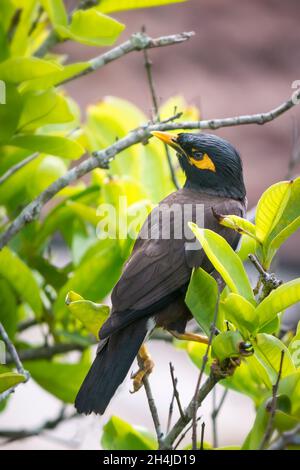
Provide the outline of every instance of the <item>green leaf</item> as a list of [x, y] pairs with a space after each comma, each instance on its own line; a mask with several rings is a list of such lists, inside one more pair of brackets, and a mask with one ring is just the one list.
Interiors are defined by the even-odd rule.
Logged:
[[18, 318], [17, 309], [17, 302], [15, 293], [10, 285], [7, 280], [0, 278], [0, 294], [1, 302], [0, 317], [0, 321], [3, 325], [10, 339], [13, 340], [17, 327]]
[[10, 51], [12, 56], [20, 57], [28, 52], [30, 41], [30, 31], [33, 24], [37, 18], [38, 12], [38, 6], [36, 0], [28, 0], [25, 2], [21, 2], [19, 13], [20, 13], [20, 17], [16, 27], [10, 41]]
[[78, 292], [85, 298], [89, 298], [93, 301], [101, 301], [111, 290], [119, 278], [124, 260], [116, 240], [101, 240], [96, 243], [95, 247], [90, 247], [94, 255], [89, 257], [87, 252], [81, 263], [74, 272], [73, 276], [67, 282], [58, 293], [58, 297], [54, 305], [54, 312], [59, 316], [63, 316], [66, 311], [65, 300], [67, 293], [71, 290]]
[[266, 239], [276, 225], [277, 222], [280, 218], [288, 201], [291, 190], [291, 184], [287, 181], [280, 182], [273, 185], [266, 190], [258, 202], [256, 213], [256, 236], [262, 243]]
[[260, 327], [263, 327], [277, 316], [277, 314], [281, 312], [300, 301], [300, 277], [284, 284], [280, 286], [275, 290], [274, 290], [261, 302], [257, 308], [257, 314], [259, 315]]
[[69, 122], [74, 120], [74, 116], [71, 110], [68, 102], [65, 97], [61, 94], [56, 93], [52, 88], [43, 92], [28, 92], [22, 95], [23, 108], [18, 127], [19, 132], [34, 130], [42, 126], [49, 124], [55, 124]]
[[86, 10], [77, 10], [72, 16], [71, 23], [68, 27], [64, 26], [56, 25], [57, 32], [64, 38], [69, 38], [81, 43], [91, 46], [108, 46], [113, 44], [125, 27], [125, 26], [116, 20], [101, 13], [94, 8], [91, 8]]
[[119, 1], [111, 0], [102, 0], [97, 8], [97, 9], [103, 12], [108, 13], [112, 12], [132, 9], [143, 8], [166, 5], [173, 3], [181, 3], [187, 0], [117, 0]]
[[249, 337], [249, 333], [254, 336], [259, 324], [259, 318], [255, 309], [253, 305], [243, 297], [239, 295], [234, 293], [230, 293], [222, 304], [225, 311], [225, 315], [226, 319], [233, 323], [241, 332], [244, 337], [245, 338]]
[[257, 357], [265, 367], [270, 377], [271, 382], [275, 384], [279, 371], [282, 351], [284, 351], [284, 355], [282, 367], [281, 377], [283, 378], [289, 375], [294, 373], [296, 369], [293, 363], [290, 353], [285, 345], [277, 338], [271, 335], [263, 333], [259, 333], [253, 343], [254, 350]]
[[53, 24], [54, 28], [58, 25], [61, 25], [66, 26], [68, 21], [67, 13], [64, 4], [63, 0], [40, 0], [44, 9], [45, 9], [49, 17], [52, 24]]
[[279, 384], [278, 393], [288, 396], [290, 400], [291, 404], [291, 408], [290, 413], [294, 416], [300, 418], [300, 371], [298, 371], [285, 377], [281, 379]]
[[15, 386], [20, 383], [26, 381], [26, 379], [24, 375], [12, 372], [8, 372], [6, 373], [0, 373], [0, 393], [2, 393], [10, 388]]
[[20, 297], [30, 305], [37, 316], [41, 313], [42, 306], [39, 287], [37, 282], [31, 270], [19, 257], [8, 248], [4, 247], [0, 252], [0, 275], [10, 283], [13, 288], [20, 296]]
[[254, 402], [257, 407], [261, 402], [269, 393], [272, 387], [272, 383], [270, 380], [269, 376], [264, 367], [260, 362], [255, 355], [247, 357], [235, 371], [233, 375], [221, 381], [221, 384], [231, 389], [250, 397]]
[[90, 66], [89, 62], [78, 62], [80, 63], [69, 64], [60, 69], [55, 71], [40, 78], [32, 79], [22, 84], [22, 92], [33, 90], [39, 90], [39, 91], [51, 88], [68, 80], [76, 76], [85, 70]]
[[300, 368], [300, 323], [299, 321], [296, 334], [293, 338], [288, 347], [292, 357], [292, 359], [296, 367], [296, 368]]
[[98, 304], [84, 299], [80, 296], [76, 294], [71, 291], [67, 295], [66, 299], [66, 303], [69, 309], [74, 316], [79, 320], [80, 320], [87, 330], [93, 334], [98, 339], [98, 334], [100, 329], [107, 318], [111, 309], [107, 306], [102, 304]]
[[299, 203], [300, 193], [300, 178], [298, 178], [289, 182], [290, 192], [288, 201], [285, 206], [280, 218], [277, 222], [275, 226], [269, 236], [266, 242], [268, 249], [266, 263], [267, 266], [269, 266], [275, 253], [286, 240], [288, 238], [300, 227], [300, 207]]
[[[203, 269], [199, 268], [200, 269], [194, 269], [191, 278], [185, 298], [185, 302], [200, 326], [207, 335], [210, 335], [211, 330], [211, 326], [213, 322], [218, 298], [218, 287], [216, 281], [207, 273]], [[222, 327], [222, 320], [218, 318], [218, 322], [217, 327]]]
[[239, 233], [247, 235], [255, 239], [256, 241], [256, 228], [254, 224], [253, 224], [249, 221], [245, 219], [235, 215], [223, 215], [217, 214], [217, 216], [219, 224], [232, 229], [238, 232]]
[[266, 405], [267, 401], [264, 401], [259, 407], [256, 414], [256, 418], [254, 424], [245, 441], [242, 446], [242, 450], [255, 450], [259, 449], [264, 437], [269, 421], [269, 415], [266, 410]]
[[96, 209], [85, 204], [79, 202], [73, 201], [67, 201], [66, 204], [74, 214], [78, 216], [84, 220], [89, 222], [96, 227], [100, 219], [98, 215], [97, 217]]
[[21, 98], [16, 86], [8, 83], [5, 86], [5, 104], [0, 103], [0, 143], [6, 143], [12, 136], [16, 130], [18, 125], [19, 120], [22, 107]]
[[101, 440], [101, 445], [104, 450], [155, 450], [157, 446], [155, 439], [147, 433], [137, 429], [117, 416], [112, 416], [103, 428], [103, 434]]
[[247, 235], [242, 235], [241, 240], [237, 253], [243, 262], [247, 260], [248, 260], [249, 253], [250, 254], [254, 254], [256, 251], [256, 243], [254, 239]]
[[252, 289], [242, 261], [226, 241], [223, 237], [212, 231], [207, 229], [201, 229], [195, 224], [190, 222], [189, 225], [191, 229], [201, 244], [207, 256], [216, 269], [220, 274], [232, 292], [237, 293], [244, 297], [251, 302], [254, 302], [254, 298]]
[[[115, 142], [116, 138], [122, 138], [131, 130], [137, 127], [146, 120], [145, 116], [136, 106], [125, 100], [119, 98], [107, 96], [95, 105], [89, 106], [87, 110], [87, 123], [85, 129], [91, 150], [103, 149]], [[127, 149], [120, 153], [118, 158], [111, 162], [110, 169], [112, 174], [120, 176], [128, 175], [140, 182], [142, 176], [141, 165], [141, 145], [136, 145]]]
[[223, 331], [213, 338], [212, 345], [212, 356], [215, 357], [222, 363], [224, 360], [232, 357], [235, 358], [240, 356], [240, 351], [239, 347], [240, 343], [244, 340], [240, 332], [238, 331]]
[[83, 155], [85, 151], [83, 147], [78, 143], [72, 140], [65, 137], [58, 136], [42, 135], [31, 135], [21, 134], [16, 136], [11, 139], [10, 144], [14, 146], [27, 149], [33, 152], [37, 152], [46, 153], [51, 155], [60, 156], [64, 158], [71, 159], [78, 159]]
[[8, 59], [0, 64], [0, 79], [8, 83], [20, 83], [24, 81], [31, 80], [39, 77], [43, 77], [63, 69], [63, 67], [53, 62], [48, 61], [32, 57], [17, 57]]
[[89, 354], [84, 354], [82, 359], [78, 364], [43, 360], [27, 361], [24, 365], [30, 373], [32, 377], [40, 386], [63, 402], [73, 404], [79, 389], [90, 367]]

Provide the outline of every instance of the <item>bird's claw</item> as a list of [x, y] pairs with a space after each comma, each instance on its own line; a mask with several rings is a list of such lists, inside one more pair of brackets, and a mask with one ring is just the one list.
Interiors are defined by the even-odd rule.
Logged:
[[143, 359], [142, 364], [139, 369], [131, 374], [131, 378], [133, 381], [133, 390], [129, 390], [131, 394], [135, 393], [142, 387], [144, 378], [148, 376], [152, 371], [154, 367], [154, 363], [150, 357], [149, 355], [144, 361]]

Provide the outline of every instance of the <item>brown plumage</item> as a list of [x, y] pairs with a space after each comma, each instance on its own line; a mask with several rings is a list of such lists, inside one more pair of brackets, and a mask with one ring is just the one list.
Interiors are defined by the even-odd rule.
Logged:
[[[191, 241], [187, 223], [191, 220], [200, 225], [197, 215], [197, 207], [202, 206], [204, 218], [201, 225], [222, 235], [235, 250], [240, 237], [236, 232], [219, 225], [215, 214], [233, 214], [244, 217], [246, 208], [246, 201], [242, 175], [242, 168], [238, 154], [230, 144], [222, 139], [208, 135], [180, 134], [178, 138], [168, 136], [168, 143], [176, 147], [178, 152], [182, 151], [180, 162], [187, 175], [185, 187], [169, 195], [154, 209], [145, 222], [119, 280], [112, 292], [112, 313], [102, 327], [99, 334], [100, 342], [96, 358], [92, 367], [84, 382], [76, 400], [76, 407], [79, 412], [87, 413], [94, 412], [102, 414], [116, 390], [125, 377], [141, 345], [156, 326], [179, 333], [184, 333], [188, 322], [192, 316], [184, 301], [186, 290], [194, 267], [200, 267], [217, 276], [200, 245], [194, 250], [187, 250], [187, 242]], [[165, 240], [162, 235], [166, 228], [166, 220], [170, 220], [170, 237]], [[185, 220], [180, 211], [190, 205], [191, 217]], [[194, 162], [203, 161], [202, 165], [191, 164], [187, 159], [192, 157]], [[217, 173], [222, 170], [224, 166], [224, 183]], [[182, 228], [186, 228], [182, 237], [176, 238]], [[143, 238], [151, 230], [152, 238]], [[191, 136], [191, 142], [187, 141], [187, 136]], [[208, 179], [212, 180], [206, 188]], [[209, 169], [202, 168], [207, 164]], [[217, 160], [222, 157], [225, 161]], [[228, 170], [225, 164], [227, 160]]]

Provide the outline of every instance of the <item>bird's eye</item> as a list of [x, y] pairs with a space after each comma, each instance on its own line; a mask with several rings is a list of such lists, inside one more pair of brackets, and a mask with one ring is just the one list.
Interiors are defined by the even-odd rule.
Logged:
[[243, 342], [242, 341], [239, 345], [240, 354], [244, 356], [249, 356], [253, 354], [254, 352], [254, 351], [253, 347], [251, 343], [247, 341]]
[[198, 161], [203, 159], [203, 153], [195, 149], [192, 149], [192, 155], [194, 159], [198, 160]]

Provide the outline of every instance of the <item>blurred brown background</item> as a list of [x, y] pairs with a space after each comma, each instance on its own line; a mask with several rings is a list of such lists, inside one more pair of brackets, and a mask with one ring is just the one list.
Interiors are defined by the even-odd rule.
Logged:
[[[157, 91], [162, 101], [175, 94], [183, 94], [187, 101], [201, 107], [202, 118], [215, 118], [267, 111], [285, 101], [292, 94], [291, 83], [300, 78], [300, 55], [299, 40], [300, 0], [255, 0], [249, 1], [227, 0], [190, 0], [184, 3], [156, 8], [144, 9], [120, 13], [115, 16], [127, 26], [119, 41], [123, 41], [132, 33], [140, 30], [142, 25], [146, 26], [148, 34], [155, 36], [193, 30], [197, 35], [185, 44], [150, 51]], [[300, 123], [300, 109], [295, 109], [269, 124], [219, 129], [218, 134], [228, 138], [240, 151], [243, 158], [250, 206], [256, 203], [259, 196], [271, 184], [285, 178], [292, 147], [293, 118]], [[151, 103], [143, 63], [143, 55], [136, 52], [108, 65], [96, 72], [68, 85], [69, 92], [75, 96], [83, 108], [107, 95], [114, 95], [129, 99], [142, 108], [150, 115]], [[73, 60], [84, 60], [98, 54], [97, 48], [64, 44], [59, 49], [68, 53]], [[282, 251], [283, 262], [294, 263], [300, 235], [296, 235]]]

